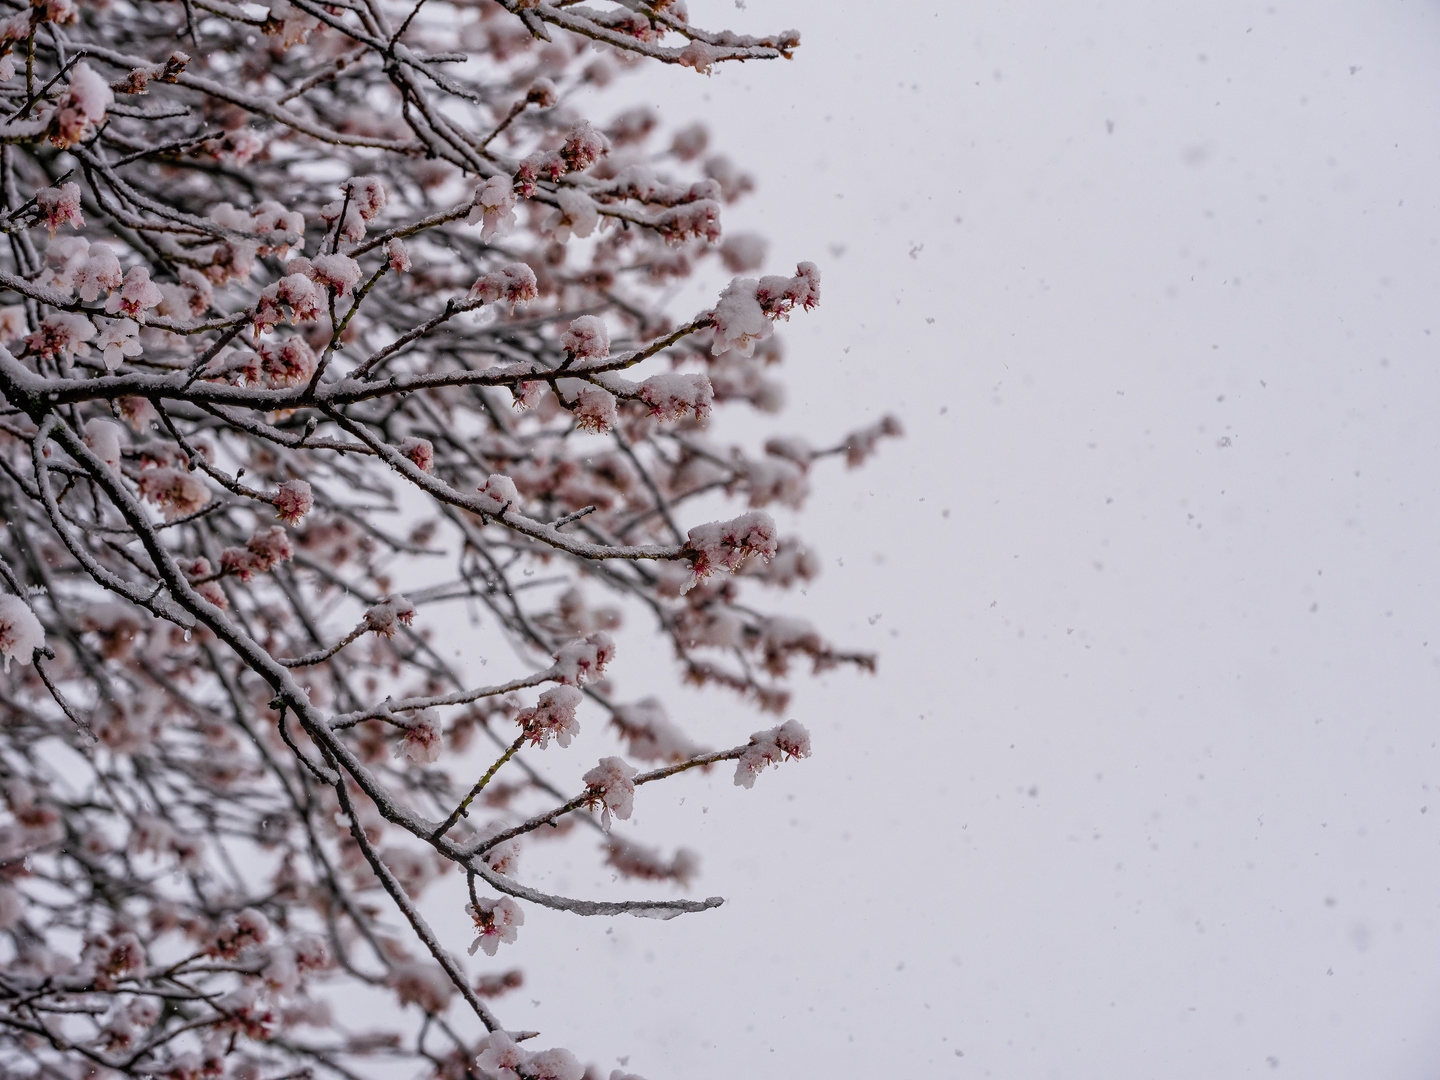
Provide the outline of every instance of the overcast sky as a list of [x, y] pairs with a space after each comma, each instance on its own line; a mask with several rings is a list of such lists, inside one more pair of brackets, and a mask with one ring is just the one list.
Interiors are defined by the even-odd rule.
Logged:
[[[808, 257], [824, 268], [823, 305], [788, 328], [791, 408], [775, 423], [819, 442], [894, 410], [910, 432], [862, 473], [822, 468], [800, 527], [821, 551], [828, 572], [795, 606], [842, 643], [881, 651], [880, 676], [831, 675], [801, 692], [792, 711], [814, 732], [815, 757], [764, 775], [748, 793], [718, 774], [645, 791], [631, 836], [693, 843], [706, 857], [699, 892], [726, 895], [726, 908], [669, 922], [577, 920], [534, 909], [512, 954], [530, 981], [503, 1009], [507, 1024], [545, 1028], [585, 1056], [661, 1078], [868, 1076], [1428, 1079], [1440, 1071], [1440, 575], [1437, 194], [1440, 190], [1440, 9], [1414, 0], [1153, 3], [1037, 2], [871, 4], [690, 2], [696, 23], [803, 32], [794, 62], [645, 74], [619, 98], [656, 101], [674, 122], [703, 117], [760, 188], [726, 223], [770, 235], [773, 272]], [[671, 711], [717, 746], [768, 723], [722, 697], [690, 697]], [[589, 850], [548, 865], [538, 846], [525, 866], [538, 885], [592, 887]]]

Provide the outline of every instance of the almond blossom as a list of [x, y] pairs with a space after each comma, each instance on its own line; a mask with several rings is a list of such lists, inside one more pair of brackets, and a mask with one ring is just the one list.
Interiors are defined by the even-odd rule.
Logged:
[[590, 800], [601, 807], [603, 828], [609, 832], [612, 814], [622, 820], [628, 819], [633, 812], [636, 770], [618, 757], [601, 757], [599, 764], [584, 774], [582, 779], [587, 788]]
[[34, 651], [45, 646], [45, 635], [43, 627], [28, 604], [21, 598], [13, 595], [0, 595], [0, 656], [3, 656], [4, 670], [8, 673], [11, 660], [18, 659], [21, 664], [30, 664]]
[[[303, 0], [144, 5], [37, 0], [0, 11], [0, 83], [14, 100], [5, 138], [9, 238], [0, 253], [0, 395], [11, 405], [0, 438], [7, 497], [0, 547], [0, 700], [0, 1028], [0, 1075], [262, 1080], [338, 1068], [354, 1078], [413, 1074], [575, 1080], [591, 1075], [567, 1049], [536, 1047], [494, 1013], [521, 975], [486, 965], [534, 905], [570, 914], [706, 917], [695, 851], [643, 836], [632, 815], [636, 781], [699, 785], [702, 771], [733, 760], [742, 786], [768, 765], [810, 751], [802, 730], [784, 724], [739, 746], [710, 745], [655, 688], [679, 680], [739, 707], [781, 713], [805, 671], [874, 667], [806, 622], [802, 590], [823, 562], [799, 536], [781, 539], [760, 505], [800, 506], [825, 464], [867, 457], [899, 424], [792, 434], [772, 429], [784, 397], [782, 330], [818, 299], [819, 270], [763, 276], [764, 240], [723, 228], [754, 180], [697, 125], [677, 129], [664, 100], [599, 124], [592, 93], [639, 61], [705, 70], [791, 55], [796, 38], [698, 26], [678, 3], [324, 4]], [[544, 870], [580, 859], [572, 897]], [[574, 765], [582, 712], [598, 765]], [[596, 869], [617, 879], [601, 900], [582, 889]], [[531, 861], [542, 840], [569, 850]]]

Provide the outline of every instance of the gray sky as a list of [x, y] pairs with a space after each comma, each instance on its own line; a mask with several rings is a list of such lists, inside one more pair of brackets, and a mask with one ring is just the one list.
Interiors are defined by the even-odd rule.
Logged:
[[[691, 2], [696, 22], [759, 30], [799, 27], [805, 40], [793, 63], [648, 73], [617, 97], [658, 101], [670, 121], [703, 118], [761, 186], [726, 222], [771, 236], [771, 272], [813, 258], [825, 272], [823, 305], [787, 329], [792, 406], [776, 425], [821, 442], [893, 409], [910, 431], [861, 474], [823, 468], [799, 525], [821, 551], [828, 573], [794, 606], [843, 643], [882, 651], [878, 678], [836, 674], [802, 691], [792, 712], [813, 730], [816, 756], [735, 790], [726, 774], [644, 793], [631, 836], [693, 843], [706, 856], [699, 891], [727, 896], [724, 909], [671, 922], [577, 920], [534, 909], [505, 960], [526, 966], [529, 984], [503, 1011], [509, 1024], [542, 1027], [587, 1056], [655, 1078], [760, 1076], [1119, 1077], [1430, 1078], [1440, 1066], [1440, 731], [1440, 568], [1437, 564], [1437, 223], [1440, 12], [1434, 2], [853, 4]], [[716, 746], [769, 723], [720, 697], [690, 697], [692, 728]], [[573, 892], [596, 884], [589, 850], [551, 857], [532, 846], [526, 876]]]

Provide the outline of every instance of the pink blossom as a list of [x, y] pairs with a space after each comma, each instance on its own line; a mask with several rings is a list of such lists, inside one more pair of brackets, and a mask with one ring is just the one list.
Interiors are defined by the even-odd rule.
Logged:
[[26, 337], [26, 344], [34, 352], [47, 359], [75, 356], [86, 356], [91, 351], [87, 342], [95, 338], [96, 329], [89, 319], [79, 314], [60, 312], [48, 316], [42, 321], [38, 330]]
[[686, 592], [719, 568], [734, 573], [751, 555], [768, 560], [777, 550], [775, 523], [767, 513], [752, 511], [727, 521], [707, 523], [691, 529], [687, 535], [687, 549], [694, 553], [692, 577], [681, 592]]
[[136, 481], [141, 496], [160, 507], [166, 519], [171, 520], [192, 514], [204, 507], [211, 497], [204, 483], [194, 474], [188, 471], [167, 466], [158, 466], [142, 470]]
[[573, 640], [564, 645], [556, 655], [554, 668], [558, 681], [573, 686], [583, 685], [588, 679], [600, 677], [615, 652], [615, 643], [611, 635], [604, 631], [596, 631], [581, 639]]
[[395, 964], [391, 970], [387, 981], [402, 1004], [417, 1004], [427, 1013], [440, 1013], [445, 1010], [454, 991], [454, 985], [441, 967], [432, 961], [411, 960]]
[[46, 227], [52, 237], [61, 224], [68, 224], [75, 228], [84, 227], [85, 223], [81, 210], [81, 191], [78, 183], [68, 182], [58, 188], [53, 187], [41, 189], [36, 192], [36, 201], [41, 223]]
[[476, 1065], [485, 1075], [496, 1080], [520, 1080], [519, 1069], [527, 1062], [529, 1055], [505, 1031], [494, 1031], [481, 1040]]
[[757, 775], [767, 766], [787, 759], [808, 757], [811, 752], [809, 733], [797, 720], [792, 719], [777, 727], [753, 734], [742, 756], [738, 759], [734, 780], [735, 785], [751, 788]]
[[589, 122], [585, 121], [575, 127], [568, 135], [559, 153], [570, 171], [580, 172], [586, 170], [603, 156], [609, 152], [609, 142], [604, 136], [595, 130]]
[[513, 943], [517, 937], [517, 928], [525, 923], [523, 910], [511, 899], [506, 897], [498, 899], [479, 898], [476, 904], [466, 904], [466, 910], [471, 916], [479, 933], [468, 949], [472, 956], [477, 949], [483, 949], [487, 956], [495, 956], [499, 943]]
[[748, 278], [736, 278], [723, 290], [712, 314], [715, 333], [712, 353], [718, 355], [733, 349], [744, 357], [752, 355], [755, 343], [768, 337], [772, 331], [772, 323], [757, 297], [758, 281]]
[[538, 295], [537, 281], [533, 271], [525, 263], [511, 263], [478, 278], [467, 294], [467, 300], [479, 300], [483, 303], [493, 303], [503, 300], [509, 302], [513, 308], [517, 304], [533, 301]]
[[720, 248], [720, 254], [726, 268], [732, 273], [738, 274], [759, 269], [763, 265], [768, 245], [763, 236], [747, 233], [734, 233], [726, 236]]
[[74, 285], [80, 298], [87, 302], [93, 302], [101, 293], [121, 287], [124, 282], [124, 278], [119, 261], [114, 252], [105, 244], [91, 244], [85, 259], [74, 276]]
[[601, 387], [586, 383], [578, 390], [574, 412], [578, 426], [582, 429], [600, 434], [604, 434], [614, 428], [618, 422], [617, 404], [614, 395]]
[[477, 188], [473, 200], [473, 206], [466, 220], [468, 224], [482, 223], [481, 239], [486, 242], [499, 236], [503, 236], [513, 228], [516, 222], [515, 210], [516, 200], [512, 182], [508, 177], [496, 176], [488, 179]]
[[45, 633], [42, 625], [28, 604], [19, 596], [6, 594], [0, 596], [0, 654], [4, 661], [4, 671], [8, 673], [11, 660], [16, 658], [22, 665], [30, 663], [34, 652], [45, 646]]
[[903, 427], [897, 417], [888, 414], [875, 424], [851, 433], [844, 440], [847, 466], [851, 468], [859, 467], [875, 451], [881, 437], [898, 437], [903, 435]]
[[771, 275], [760, 279], [756, 286], [756, 299], [769, 318], [787, 317], [792, 306], [798, 305], [808, 310], [816, 306], [819, 301], [819, 271], [813, 263], [803, 262], [797, 266], [797, 274], [789, 278], [777, 275]]
[[612, 836], [606, 843], [607, 863], [626, 877], [649, 880], [671, 880], [686, 887], [699, 870], [699, 856], [689, 849], [680, 848], [670, 860], [664, 859], [657, 850]]
[[670, 372], [652, 376], [641, 383], [638, 396], [650, 407], [651, 414], [662, 421], [673, 420], [692, 414], [699, 420], [709, 415], [713, 401], [713, 389], [708, 377], [702, 373], [682, 373]]
[[74, 145], [88, 136], [92, 127], [102, 121], [107, 110], [115, 100], [109, 84], [82, 61], [71, 68], [69, 85], [60, 100], [52, 121], [51, 139], [54, 144], [62, 148]]
[[273, 501], [278, 517], [288, 525], [296, 525], [313, 507], [313, 492], [310, 484], [306, 480], [294, 479], [279, 484]]
[[396, 273], [407, 273], [411, 268], [411, 259], [408, 251], [402, 240], [398, 238], [392, 238], [387, 242], [385, 249], [389, 267]]
[[[323, 312], [325, 299], [322, 291], [308, 275], [298, 272], [285, 276], [261, 291], [253, 321], [257, 332], [262, 332], [278, 324], [282, 316], [281, 303], [288, 304], [292, 312], [288, 320], [292, 325], [317, 319]], [[290, 265], [302, 260], [294, 259]]]
[[226, 916], [222, 921], [210, 950], [211, 954], [227, 960], [236, 960], [247, 948], [262, 946], [269, 940], [271, 929], [270, 921], [263, 913], [253, 908], [248, 908]]
[[293, 559], [293, 547], [288, 534], [282, 526], [273, 526], [266, 530], [256, 532], [247, 542], [244, 548], [228, 547], [221, 551], [221, 570], [239, 576], [242, 581], [249, 581], [255, 574], [269, 572], [275, 565]]
[[399, 451], [408, 458], [421, 472], [430, 473], [434, 463], [434, 449], [430, 441], [419, 437], [410, 436], [401, 440], [398, 447]]
[[261, 343], [257, 350], [261, 359], [260, 369], [269, 385], [281, 388], [300, 385], [308, 382], [315, 369], [316, 357], [304, 339], [299, 337], [291, 337], [275, 343]]
[[393, 638], [399, 626], [412, 626], [416, 611], [414, 605], [401, 594], [395, 593], [388, 596], [365, 610], [364, 619], [366, 629], [388, 640]]
[[580, 728], [576, 719], [577, 706], [583, 701], [583, 694], [573, 686], [561, 685], [548, 690], [541, 695], [536, 706], [522, 710], [516, 717], [516, 721], [526, 733], [532, 744], [542, 748], [547, 746], [552, 735], [561, 748], [568, 747]]
[[584, 1080], [585, 1069], [570, 1051], [562, 1048], [553, 1048], [529, 1054], [526, 1064], [528, 1075], [535, 1080]]
[[722, 236], [720, 221], [720, 204], [712, 199], [701, 199], [665, 209], [654, 217], [651, 224], [668, 243], [679, 243], [691, 239], [703, 239], [711, 243], [718, 242]]
[[603, 359], [609, 355], [610, 344], [608, 330], [603, 320], [595, 316], [581, 316], [571, 321], [566, 331], [560, 336], [560, 346], [577, 359]]
[[683, 161], [691, 161], [703, 154], [709, 144], [709, 133], [704, 124], [697, 121], [677, 131], [672, 140], [671, 153]]
[[103, 360], [107, 371], [113, 371], [118, 367], [126, 356], [139, 356], [142, 352], [142, 347], [138, 338], [139, 326], [130, 319], [111, 320], [100, 333], [95, 345], [103, 351]]
[[9, 305], [0, 308], [0, 342], [8, 342], [24, 336], [28, 329], [28, 324], [24, 305]]
[[612, 756], [601, 758], [599, 764], [584, 774], [582, 781], [586, 784], [592, 804], [599, 804], [602, 811], [602, 825], [608, 833], [610, 826], [611, 813], [622, 820], [629, 819], [633, 809], [635, 769], [620, 758]]
[[361, 276], [361, 271], [357, 262], [348, 256], [337, 253], [317, 255], [312, 261], [312, 279], [319, 285], [335, 289], [338, 296], [343, 297], [357, 284]]
[[653, 696], [630, 704], [615, 706], [612, 711], [612, 724], [626, 741], [629, 755], [640, 760], [678, 762], [699, 754], [703, 751], [670, 721], [660, 700]]
[[282, 47], [287, 49], [293, 46], [307, 42], [309, 33], [320, 27], [320, 20], [294, 5], [287, 0], [273, 0], [270, 6], [271, 18], [278, 21]]
[[564, 244], [572, 236], [581, 238], [588, 237], [594, 232], [599, 220], [597, 204], [588, 195], [570, 188], [562, 188], [555, 194], [560, 213], [549, 224], [556, 240]]
[[712, 65], [719, 57], [718, 50], [700, 41], [692, 40], [682, 49], [677, 61], [678, 65], [691, 67], [701, 74], [710, 74]]
[[440, 719], [433, 709], [424, 709], [416, 712], [406, 727], [402, 738], [394, 750], [394, 756], [402, 757], [419, 764], [431, 764], [439, 758], [444, 742]]

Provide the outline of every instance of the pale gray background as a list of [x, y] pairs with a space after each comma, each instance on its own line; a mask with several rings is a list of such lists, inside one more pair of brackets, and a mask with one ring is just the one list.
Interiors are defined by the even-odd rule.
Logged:
[[[894, 409], [910, 430], [862, 474], [822, 467], [800, 526], [821, 551], [828, 574], [793, 605], [844, 643], [883, 652], [879, 678], [834, 675], [800, 693], [792, 713], [813, 729], [815, 758], [762, 776], [751, 793], [730, 787], [728, 772], [641, 792], [633, 837], [693, 842], [706, 856], [699, 894], [724, 893], [725, 909], [672, 922], [577, 920], [531, 909], [521, 938], [494, 965], [523, 964], [531, 982], [500, 1006], [508, 1024], [539, 1027], [587, 1057], [660, 1078], [883, 1076], [1046, 1078], [1430, 1078], [1440, 1073], [1440, 822], [1437, 411], [1440, 8], [1413, 0], [1287, 3], [770, 3], [692, 3], [697, 23], [804, 33], [794, 62], [648, 73], [610, 92], [617, 103], [654, 99], [674, 121], [704, 118], [761, 187], [726, 223], [770, 235], [772, 272], [809, 257], [824, 268], [823, 305], [788, 328], [791, 407], [774, 426], [823, 440]], [[613, 890], [585, 842], [567, 854], [528, 850], [524, 876], [558, 890]], [[766, 723], [717, 693], [673, 710], [711, 745], [729, 745]], [[639, 635], [620, 663], [628, 697], [647, 679]], [[463, 945], [463, 918], [436, 919]]]

